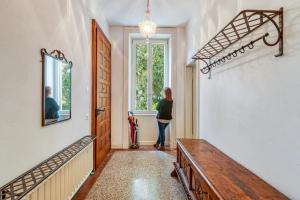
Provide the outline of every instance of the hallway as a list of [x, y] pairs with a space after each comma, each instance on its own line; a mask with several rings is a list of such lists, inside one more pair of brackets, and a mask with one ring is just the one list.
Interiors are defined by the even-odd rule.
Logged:
[[181, 200], [185, 199], [200, 200], [300, 200], [300, 54], [300, 0], [231, 0], [81, 0], [0, 0], [0, 7], [0, 130], [0, 200]]
[[152, 200], [185, 200], [186, 198], [183, 188], [178, 180], [171, 177], [170, 174], [174, 167], [172, 163], [175, 161], [175, 157], [164, 152], [158, 151], [116, 151], [111, 158], [103, 170], [92, 188], [86, 198], [86, 200], [112, 200], [116, 199], [121, 200], [145, 200], [143, 199]]

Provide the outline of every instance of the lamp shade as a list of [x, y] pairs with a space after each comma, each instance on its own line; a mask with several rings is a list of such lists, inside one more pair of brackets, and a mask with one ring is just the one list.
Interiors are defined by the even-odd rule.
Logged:
[[142, 37], [148, 38], [152, 37], [156, 32], [157, 25], [152, 21], [148, 19], [146, 19], [146, 20], [140, 23], [139, 24], [140, 33], [144, 36]]

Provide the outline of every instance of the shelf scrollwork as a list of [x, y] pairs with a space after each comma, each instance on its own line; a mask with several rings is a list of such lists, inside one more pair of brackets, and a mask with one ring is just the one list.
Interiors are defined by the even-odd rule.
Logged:
[[[203, 74], [207, 74], [211, 72], [212, 68], [236, 57], [240, 54], [244, 54], [248, 48], [249, 51], [254, 48], [255, 43], [262, 40], [266, 46], [274, 46], [279, 44], [279, 53], [274, 56], [278, 57], [283, 55], [283, 8], [280, 8], [280, 10], [246, 10], [242, 11], [232, 20], [213, 38], [191, 58], [195, 60], [201, 60], [206, 65], [200, 69]], [[267, 22], [271, 22], [274, 26], [278, 34], [277, 38], [275, 42], [269, 42], [267, 38], [271, 35], [267, 32], [260, 37], [246, 44], [214, 61], [212, 61], [213, 58], [248, 35], [256, 30]], [[278, 17], [278, 23], [274, 18]]]

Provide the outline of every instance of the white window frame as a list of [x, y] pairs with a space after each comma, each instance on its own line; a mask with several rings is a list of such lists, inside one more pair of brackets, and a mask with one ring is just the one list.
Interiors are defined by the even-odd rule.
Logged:
[[170, 73], [169, 60], [170, 56], [169, 52], [169, 39], [150, 39], [148, 44], [147, 45], [148, 50], [147, 69], [148, 73], [147, 78], [147, 104], [148, 110], [140, 111], [142, 110], [135, 110], [136, 98], [136, 45], [141, 43], [144, 44], [146, 43], [144, 39], [136, 38], [132, 38], [131, 55], [132, 56], [131, 63], [132, 67], [131, 68], [131, 99], [130, 106], [132, 111], [136, 114], [156, 114], [157, 112], [156, 110], [152, 110], [153, 81], [152, 68], [152, 51], [151, 44], [164, 44], [165, 48], [164, 49], [164, 86], [162, 87], [166, 87], [170, 86], [169, 79], [169, 71]]

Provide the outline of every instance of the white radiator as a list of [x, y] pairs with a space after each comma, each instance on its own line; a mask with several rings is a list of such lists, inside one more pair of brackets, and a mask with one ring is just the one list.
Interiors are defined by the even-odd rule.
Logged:
[[72, 198], [93, 170], [93, 142], [94, 138], [90, 136], [85, 136], [61, 151], [41, 163], [0, 188], [0, 200], [67, 200]]
[[45, 180], [37, 187], [24, 197], [21, 199], [28, 200], [64, 200], [71, 199], [75, 194], [90, 174], [93, 169], [93, 143], [90, 143], [88, 146], [76, 155], [53, 174]]

